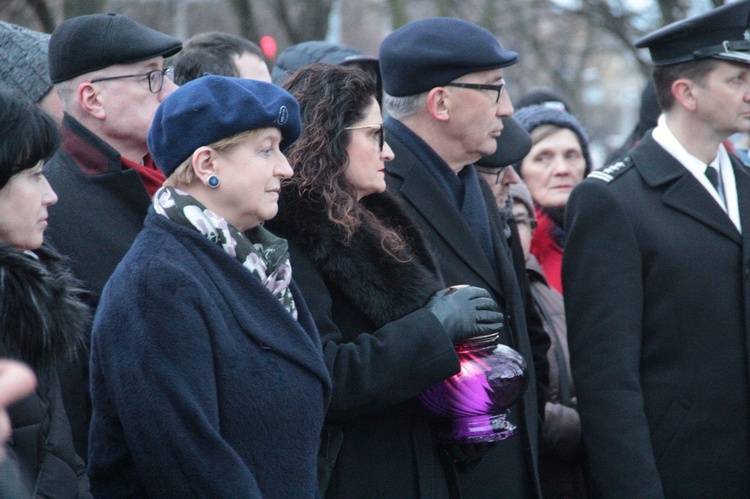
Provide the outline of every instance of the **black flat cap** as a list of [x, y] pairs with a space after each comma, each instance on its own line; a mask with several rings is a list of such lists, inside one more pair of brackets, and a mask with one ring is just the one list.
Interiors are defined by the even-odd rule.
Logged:
[[180, 51], [183, 43], [178, 39], [142, 25], [120, 14], [94, 14], [71, 18], [60, 24], [51, 35], [49, 46], [49, 70], [52, 83], [59, 83], [83, 74], [101, 69], [112, 65], [132, 63], [159, 56], [168, 57]]
[[665, 66], [708, 58], [713, 58], [750, 64], [750, 42], [745, 37], [745, 33], [750, 25], [750, 0], [746, 0], [727, 4], [703, 14], [670, 24], [636, 41], [634, 45], [638, 48], [649, 48], [654, 66]]
[[477, 161], [475, 165], [486, 168], [500, 168], [512, 165], [523, 160], [530, 150], [532, 146], [532, 139], [528, 132], [512, 117], [507, 117], [502, 119], [504, 127], [502, 133], [497, 139], [497, 149], [495, 153], [484, 157]]
[[472, 23], [457, 18], [433, 18], [408, 23], [387, 36], [381, 44], [379, 55], [381, 75], [385, 92], [392, 96], [406, 96], [418, 94], [449, 83], [458, 78], [467, 74], [501, 68], [515, 64], [519, 58], [516, 52], [504, 50], [492, 33]]

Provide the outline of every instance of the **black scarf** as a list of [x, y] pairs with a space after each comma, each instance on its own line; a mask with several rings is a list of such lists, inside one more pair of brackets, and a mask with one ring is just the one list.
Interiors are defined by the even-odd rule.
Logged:
[[567, 239], [567, 233], [564, 227], [564, 209], [548, 208], [542, 208], [541, 211], [549, 217], [553, 224], [553, 227], [550, 234], [557, 245], [564, 250]]

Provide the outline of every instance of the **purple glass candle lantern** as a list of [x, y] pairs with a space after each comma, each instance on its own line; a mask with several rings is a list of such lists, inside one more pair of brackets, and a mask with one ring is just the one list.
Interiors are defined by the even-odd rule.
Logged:
[[499, 343], [499, 333], [474, 338], [455, 345], [459, 357], [461, 368], [460, 372], [420, 393], [417, 397], [426, 408], [437, 415], [452, 419], [452, 430], [447, 439], [457, 443], [491, 442], [506, 439], [516, 434], [516, 427], [507, 420], [508, 408], [524, 394], [528, 386], [527, 367], [523, 357], [514, 349]]

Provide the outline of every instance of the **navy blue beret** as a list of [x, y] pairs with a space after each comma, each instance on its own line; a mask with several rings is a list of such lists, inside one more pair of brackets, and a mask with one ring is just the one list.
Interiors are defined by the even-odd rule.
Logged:
[[635, 47], [649, 49], [654, 66], [665, 66], [708, 58], [714, 58], [750, 64], [750, 41], [746, 40], [744, 35], [750, 24], [750, 0], [744, 0], [723, 5], [706, 13], [670, 24], [636, 41]]
[[147, 139], [149, 150], [155, 162], [167, 177], [197, 149], [245, 131], [274, 127], [280, 129], [282, 136], [280, 147], [283, 151], [298, 138], [301, 132], [301, 121], [298, 103], [290, 93], [278, 86], [260, 81], [238, 78], [208, 75], [187, 83], [173, 92], [161, 103], [156, 112]]
[[516, 52], [504, 50], [492, 33], [472, 23], [457, 18], [433, 18], [408, 23], [387, 36], [381, 44], [379, 55], [381, 75], [385, 92], [390, 95], [399, 97], [413, 95], [429, 91], [433, 88], [445, 85], [466, 74], [502, 68], [515, 64], [519, 58]]
[[117, 64], [133, 63], [159, 56], [168, 57], [180, 51], [183, 43], [178, 39], [142, 25], [120, 14], [95, 14], [75, 17], [66, 20], [55, 29], [50, 38], [48, 54], [50, 79], [54, 84], [69, 80], [77, 76]]

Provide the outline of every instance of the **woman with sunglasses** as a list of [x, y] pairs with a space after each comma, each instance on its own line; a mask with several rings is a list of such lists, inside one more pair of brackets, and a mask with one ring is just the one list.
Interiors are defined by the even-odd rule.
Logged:
[[470, 286], [448, 295], [425, 241], [394, 197], [385, 191], [385, 163], [394, 157], [387, 143], [374, 83], [362, 70], [320, 63], [300, 69], [283, 85], [299, 101], [304, 127], [300, 138], [287, 153], [295, 174], [282, 189], [279, 214], [268, 226], [289, 240], [294, 276], [306, 299], [321, 334], [325, 360], [335, 387], [326, 420], [319, 459], [320, 486], [325, 497], [447, 497], [452, 462], [438, 443], [438, 429], [414, 397], [426, 388], [459, 372], [459, 361], [452, 344], [467, 338], [496, 330], [503, 318], [487, 291]]

